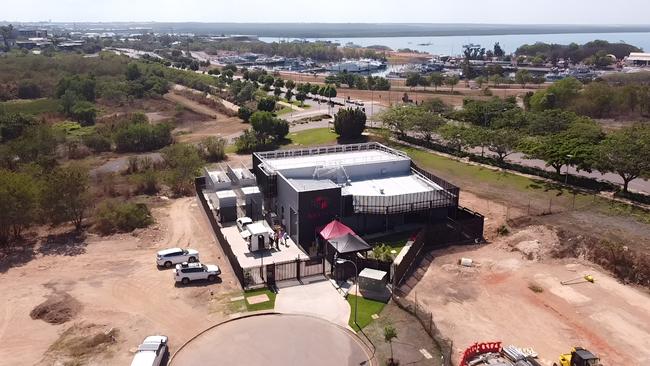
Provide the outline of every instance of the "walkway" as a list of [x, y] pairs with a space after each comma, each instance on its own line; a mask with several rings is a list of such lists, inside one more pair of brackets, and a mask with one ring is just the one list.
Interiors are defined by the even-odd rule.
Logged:
[[[275, 307], [275, 311], [279, 313], [294, 314], [305, 314], [315, 316], [329, 321], [347, 328], [351, 309], [348, 303], [338, 291], [334, 288], [330, 282], [323, 277], [316, 277], [315, 282], [307, 283], [310, 279], [302, 280], [307, 284], [302, 285], [280, 288], [276, 298]], [[283, 286], [280, 282], [279, 286]]]

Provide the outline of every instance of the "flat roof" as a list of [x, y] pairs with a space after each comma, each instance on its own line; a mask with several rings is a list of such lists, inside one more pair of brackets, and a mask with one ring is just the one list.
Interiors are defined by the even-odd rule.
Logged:
[[430, 181], [426, 181], [417, 175], [412, 174], [410, 175], [372, 179], [356, 181], [352, 181], [349, 186], [343, 186], [342, 191], [342, 195], [369, 196], [390, 196], [442, 190], [442, 187]]
[[231, 182], [231, 180], [227, 177], [226, 173], [221, 170], [214, 170], [212, 171], [207, 171], [207, 172], [210, 176], [210, 177], [213, 182]]
[[370, 268], [365, 268], [359, 273], [359, 277], [363, 277], [372, 279], [377, 280], [383, 280], [384, 278], [387, 274], [387, 272], [374, 269]]
[[308, 191], [328, 189], [335, 188], [340, 187], [331, 180], [327, 179], [314, 180], [316, 179], [295, 179], [291, 178], [293, 179], [288, 179], [288, 182], [298, 191]]
[[264, 159], [264, 164], [272, 170], [281, 170], [297, 168], [312, 167], [316, 167], [356, 165], [366, 163], [393, 161], [410, 160], [409, 158], [391, 153], [386, 151], [375, 149], [369, 149], [371, 150], [341, 152], [324, 154], [320, 154], [300, 156], [292, 156], [277, 158], [268, 158]]
[[236, 193], [232, 190], [222, 190], [224, 191], [219, 191], [215, 192], [216, 197], [219, 198], [223, 198], [236, 197]]
[[270, 232], [272, 230], [262, 222], [256, 222], [246, 226], [246, 230], [252, 235], [256, 235]]
[[257, 186], [250, 186], [248, 187], [241, 187], [242, 192], [246, 195], [252, 194], [256, 194], [261, 193], [259, 187]]

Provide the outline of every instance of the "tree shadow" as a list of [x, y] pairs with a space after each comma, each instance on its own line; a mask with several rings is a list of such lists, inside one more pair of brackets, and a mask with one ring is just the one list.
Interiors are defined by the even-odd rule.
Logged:
[[56, 234], [51, 234], [44, 238], [38, 250], [39, 253], [45, 256], [48, 255], [55, 255], [74, 256], [86, 253], [86, 235], [84, 231], [71, 230], [73, 231]]
[[34, 249], [36, 245], [36, 239], [35, 237], [21, 239], [20, 241], [14, 242], [0, 248], [0, 273], [6, 273], [10, 268], [22, 266], [34, 259], [36, 253]]

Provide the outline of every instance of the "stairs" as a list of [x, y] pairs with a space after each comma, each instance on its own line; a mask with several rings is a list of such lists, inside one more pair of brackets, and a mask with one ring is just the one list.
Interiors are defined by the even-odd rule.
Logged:
[[405, 293], [409, 293], [417, 284], [423, 277], [428, 269], [434, 258], [435, 258], [432, 253], [428, 251], [423, 255], [419, 256], [409, 272], [406, 276], [406, 280], [400, 285], [400, 290]]

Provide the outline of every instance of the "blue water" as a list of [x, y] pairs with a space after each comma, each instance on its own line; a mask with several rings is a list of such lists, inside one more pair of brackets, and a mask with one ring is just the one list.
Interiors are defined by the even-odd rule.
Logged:
[[[396, 37], [336, 38], [308, 38], [309, 41], [321, 40], [335, 42], [345, 45], [348, 41], [360, 46], [382, 45], [387, 46], [394, 50], [405, 48], [426, 52], [437, 55], [457, 55], [462, 53], [462, 46], [469, 43], [478, 44], [487, 49], [491, 49], [495, 42], [499, 42], [502, 48], [509, 53], [513, 52], [520, 46], [527, 43], [531, 44], [537, 42], [564, 44], [575, 43], [582, 44], [597, 39], [612, 42], [624, 42], [641, 48], [645, 50], [650, 50], [650, 33], [572, 33], [570, 34], [545, 34], [523, 35], [502, 35], [456, 36], [414, 37]], [[270, 42], [282, 40], [293, 40], [288, 38], [260, 37], [261, 41]]]

